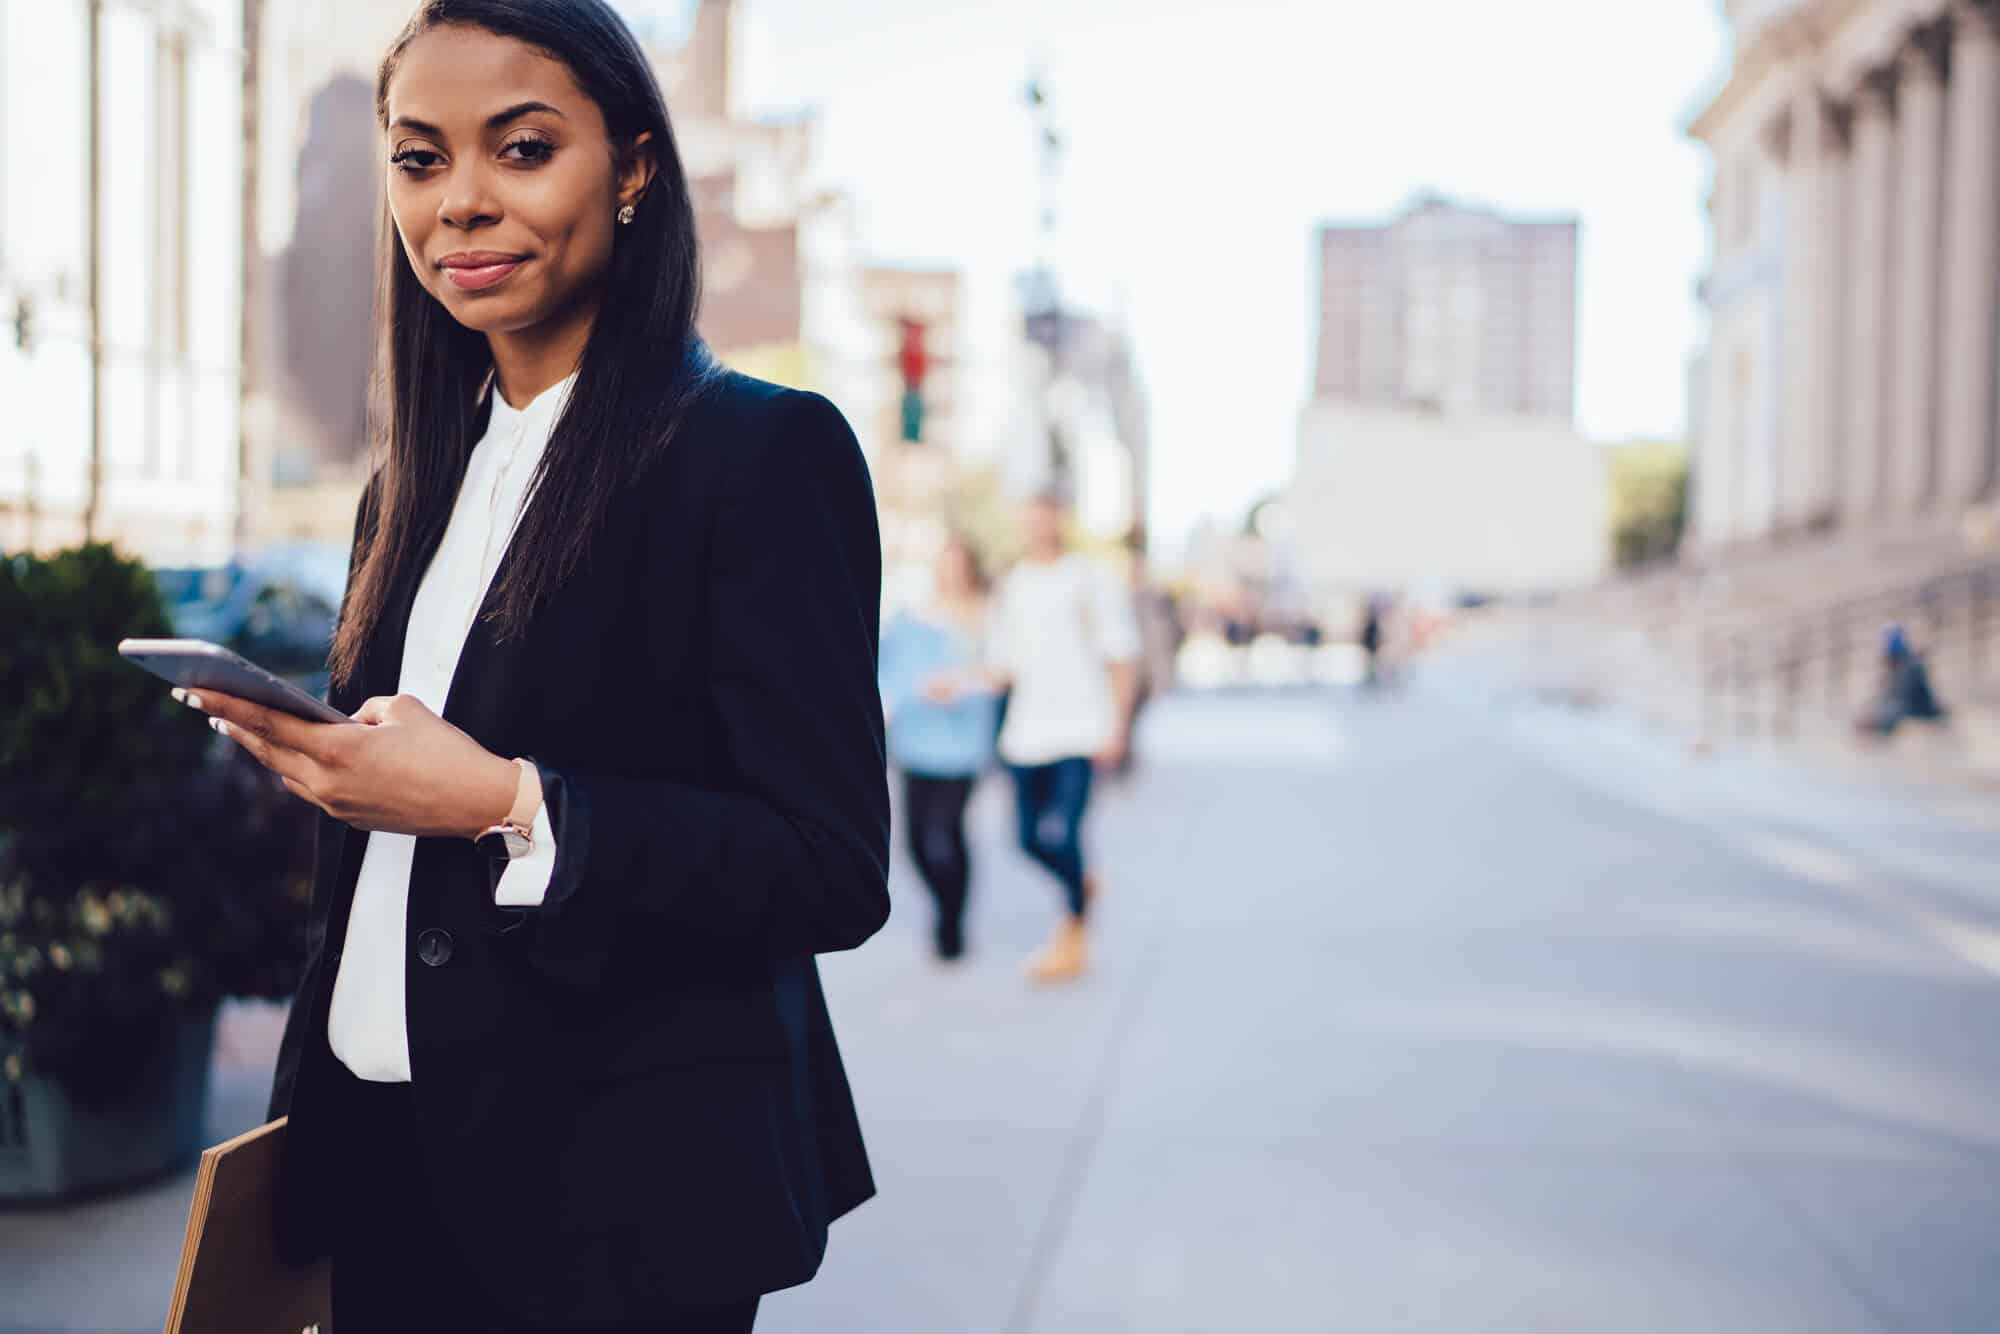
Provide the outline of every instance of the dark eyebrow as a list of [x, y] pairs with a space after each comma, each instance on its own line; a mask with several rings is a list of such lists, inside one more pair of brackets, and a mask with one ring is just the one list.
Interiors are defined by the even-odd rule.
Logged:
[[[543, 102], [531, 100], [511, 106], [487, 118], [485, 128], [489, 130], [498, 129], [523, 116], [538, 112], [545, 112], [564, 119], [563, 114], [558, 108]], [[436, 138], [446, 137], [439, 128], [427, 122], [408, 116], [399, 116], [391, 124], [391, 128], [407, 129]]]

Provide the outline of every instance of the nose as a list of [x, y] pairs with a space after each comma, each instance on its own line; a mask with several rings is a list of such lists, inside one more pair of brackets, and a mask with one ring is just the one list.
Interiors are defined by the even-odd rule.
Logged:
[[466, 230], [497, 221], [500, 215], [498, 205], [490, 189], [487, 174], [476, 161], [452, 166], [439, 202], [438, 219], [445, 226]]

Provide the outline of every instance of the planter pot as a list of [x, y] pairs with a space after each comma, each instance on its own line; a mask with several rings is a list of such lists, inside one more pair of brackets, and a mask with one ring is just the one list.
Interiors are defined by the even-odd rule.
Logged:
[[171, 1061], [163, 1062], [160, 1073], [109, 1099], [85, 1101], [72, 1096], [60, 1083], [31, 1074], [15, 1085], [0, 1080], [0, 1201], [15, 1202], [50, 1200], [146, 1180], [196, 1158], [202, 1148], [215, 1030], [215, 1012], [184, 1020], [177, 1032]]

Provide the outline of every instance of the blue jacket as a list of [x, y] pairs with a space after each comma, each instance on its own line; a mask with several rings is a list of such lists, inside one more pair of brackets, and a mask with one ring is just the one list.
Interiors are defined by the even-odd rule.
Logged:
[[879, 666], [880, 685], [888, 715], [888, 749], [891, 760], [906, 771], [932, 777], [961, 777], [977, 775], [991, 763], [998, 721], [996, 696], [989, 692], [968, 695], [949, 705], [936, 704], [923, 696], [925, 681], [938, 672], [971, 667], [979, 660], [975, 643], [962, 629], [904, 611], [893, 618], [882, 630]]

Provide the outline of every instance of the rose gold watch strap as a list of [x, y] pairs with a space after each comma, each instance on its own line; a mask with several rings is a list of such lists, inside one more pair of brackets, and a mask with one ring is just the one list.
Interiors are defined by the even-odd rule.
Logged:
[[515, 800], [508, 816], [508, 822], [524, 829], [531, 829], [542, 800], [541, 785], [538, 771], [529, 760], [517, 757], [514, 761], [519, 771], [519, 780]]

